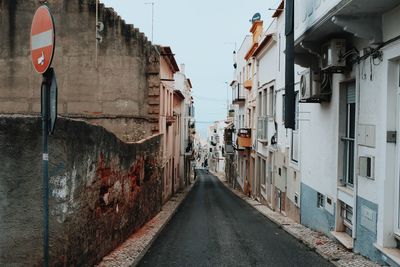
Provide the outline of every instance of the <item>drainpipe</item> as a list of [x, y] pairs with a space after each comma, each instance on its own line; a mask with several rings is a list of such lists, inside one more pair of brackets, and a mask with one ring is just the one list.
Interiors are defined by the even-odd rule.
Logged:
[[[355, 156], [354, 163], [354, 188], [355, 194], [353, 212], [353, 216], [355, 219], [353, 223], [352, 237], [354, 241], [352, 242], [355, 242], [356, 238], [357, 228], [357, 222], [359, 219], [357, 215], [357, 208], [358, 186], [358, 180], [359, 170], [358, 165], [359, 167], [358, 156], [358, 151], [359, 151], [357, 143], [358, 129], [358, 125], [360, 113], [360, 97], [361, 75], [360, 64], [361, 63], [357, 64], [356, 85], [356, 109], [357, 109], [355, 121], [355, 140], [354, 144], [355, 148], [354, 149], [355, 153], [354, 158]], [[354, 243], [353, 245], [354, 248]]]
[[285, 17], [285, 25], [286, 45], [286, 49], [285, 53], [286, 57], [285, 72], [285, 128], [295, 129], [295, 103], [294, 80], [294, 0], [286, 0]]

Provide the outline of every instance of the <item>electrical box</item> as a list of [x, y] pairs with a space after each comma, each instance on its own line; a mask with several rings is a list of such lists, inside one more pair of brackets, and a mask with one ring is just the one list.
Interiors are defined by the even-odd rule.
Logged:
[[362, 178], [363, 177], [371, 179], [374, 179], [374, 157], [370, 156], [360, 156], [359, 159], [359, 174]]
[[322, 69], [336, 68], [339, 69], [344, 68], [346, 65], [346, 61], [344, 57], [344, 56], [346, 52], [346, 41], [343, 39], [331, 39], [331, 40], [323, 45], [322, 46]]
[[365, 135], [365, 127], [367, 126], [363, 125], [358, 125], [357, 130], [357, 144], [361, 145], [365, 145], [366, 140]]
[[373, 147], [375, 147], [375, 128], [377, 128], [373, 125], [367, 125], [366, 127], [365, 136], [365, 140], [366, 146]]
[[375, 147], [376, 145], [375, 135], [376, 127], [375, 125], [363, 125], [359, 124], [357, 130], [357, 142], [359, 145], [371, 147]]

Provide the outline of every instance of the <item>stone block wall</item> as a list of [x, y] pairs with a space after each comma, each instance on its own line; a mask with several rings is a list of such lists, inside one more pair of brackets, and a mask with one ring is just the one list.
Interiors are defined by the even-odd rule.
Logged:
[[[117, 246], [131, 234], [161, 210], [161, 171], [159, 167], [161, 135], [156, 135], [136, 143], [128, 144], [121, 141], [113, 134], [101, 127], [95, 126], [82, 121], [59, 119], [54, 135], [49, 138], [50, 222], [50, 262], [52, 266], [92, 266]], [[0, 254], [0, 266], [40, 266], [42, 262], [42, 199], [41, 144], [41, 122], [39, 117], [0, 116]]]
[[[96, 11], [95, 0], [49, 0], [48, 5], [54, 17], [56, 29], [56, 46], [53, 64], [56, 71], [59, 89], [58, 109], [61, 116], [68, 117], [79, 117], [91, 122], [95, 122], [113, 132], [126, 141], [137, 141], [158, 131], [159, 90], [160, 86], [160, 56], [157, 50], [139, 30], [127, 24], [110, 8], [106, 8], [100, 3], [99, 10], [99, 21], [104, 22], [104, 30], [100, 33], [103, 41], [99, 43], [96, 57]], [[30, 31], [33, 15], [39, 4], [39, 0], [0, 0], [0, 90], [0, 114], [38, 114], [40, 110], [40, 92], [41, 76], [35, 73], [30, 58]], [[112, 120], [118, 119], [121, 123]]]

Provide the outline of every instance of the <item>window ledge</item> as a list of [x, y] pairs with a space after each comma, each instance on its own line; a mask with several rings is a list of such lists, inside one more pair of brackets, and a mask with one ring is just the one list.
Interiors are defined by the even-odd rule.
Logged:
[[391, 259], [393, 261], [398, 265], [400, 265], [400, 249], [394, 248], [386, 248], [379, 245], [375, 243], [374, 242], [374, 246], [387, 257]]
[[353, 196], [353, 192], [352, 188], [350, 188], [346, 186], [338, 186], [338, 190], [339, 190], [343, 192], [348, 194], [349, 195]]
[[353, 248], [353, 241], [352, 237], [348, 235], [348, 234], [344, 232], [340, 232], [332, 231], [331, 234], [345, 247], [350, 250], [354, 249]]

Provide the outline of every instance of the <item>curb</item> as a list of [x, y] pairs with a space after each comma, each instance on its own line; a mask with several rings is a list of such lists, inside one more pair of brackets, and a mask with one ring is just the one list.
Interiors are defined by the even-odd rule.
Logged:
[[[250, 206], [256, 210], [261, 214], [280, 227], [286, 232], [304, 244], [309, 248], [331, 263], [336, 266], [345, 267], [343, 266], [362, 267], [374, 267], [381, 266], [360, 255], [347, 250], [337, 242], [322, 234], [314, 231], [300, 224], [295, 222], [289, 218], [276, 212], [261, 204], [257, 201], [246, 196], [241, 192], [232, 188], [228, 185], [224, 174], [221, 174], [210, 171], [210, 173], [217, 177], [220, 182], [234, 194], [246, 202]], [[308, 239], [295, 231], [295, 227], [307, 232]], [[271, 215], [276, 215], [276, 219]], [[264, 209], [268, 211], [260, 210]]]
[[[181, 198], [178, 204], [177, 204], [167, 218], [162, 224], [160, 228], [157, 230], [155, 234], [138, 256], [133, 263], [130, 264], [130, 267], [136, 267], [155, 241], [159, 236], [176, 213], [178, 209], [182, 204], [186, 198], [187, 196], [191, 191], [194, 186], [197, 182], [198, 181], [194, 181], [183, 193], [184, 195], [182, 199]], [[167, 203], [171, 201], [173, 201], [171, 196], [171, 198]]]
[[161, 211], [154, 217], [122, 243], [122, 244], [113, 251], [104, 257], [101, 262], [98, 263], [97, 267], [115, 267], [120, 266], [133, 267], [137, 266], [157, 238], [176, 213], [178, 209], [182, 204], [197, 182], [195, 179], [191, 185], [171, 197], [171, 199], [163, 205]]

